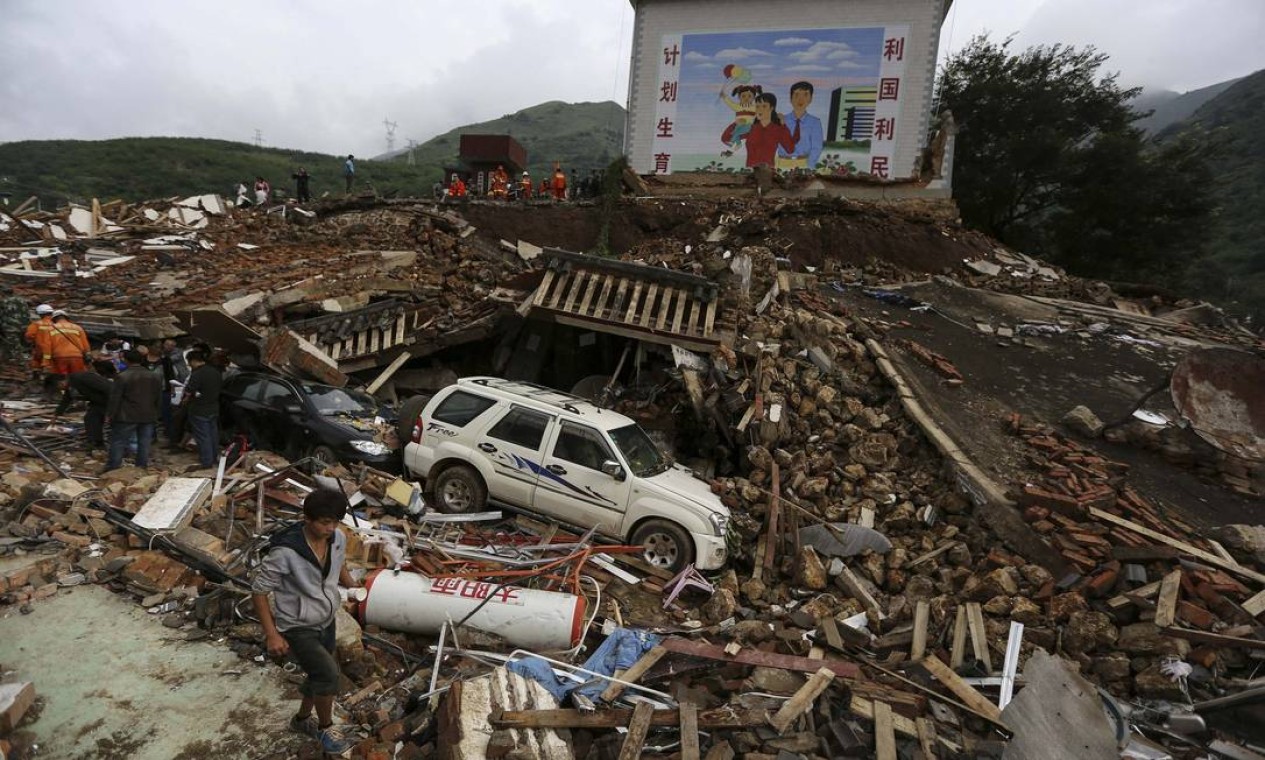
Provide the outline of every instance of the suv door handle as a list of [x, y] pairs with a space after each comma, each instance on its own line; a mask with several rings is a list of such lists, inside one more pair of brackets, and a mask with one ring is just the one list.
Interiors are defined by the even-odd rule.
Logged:
[[482, 442], [477, 445], [477, 448], [487, 453], [495, 453], [497, 450], [495, 446], [491, 444], [486, 442]]
[[566, 469], [562, 466], [558, 464], [551, 464], [546, 467], [549, 472], [559, 475], [563, 475], [567, 474]]

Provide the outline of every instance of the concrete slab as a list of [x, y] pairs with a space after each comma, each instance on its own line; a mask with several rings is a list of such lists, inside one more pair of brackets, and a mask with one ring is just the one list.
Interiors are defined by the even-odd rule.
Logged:
[[297, 694], [273, 667], [262, 669], [215, 643], [182, 641], [185, 633], [163, 627], [155, 616], [100, 586], [80, 586], [33, 605], [30, 615], [22, 615], [11, 605], [0, 620], [0, 661], [11, 679], [33, 682], [43, 705], [36, 720], [22, 727], [37, 734], [42, 756], [66, 758], [128, 758], [132, 760], [164, 760], [215, 757], [290, 757], [309, 740], [286, 730]]

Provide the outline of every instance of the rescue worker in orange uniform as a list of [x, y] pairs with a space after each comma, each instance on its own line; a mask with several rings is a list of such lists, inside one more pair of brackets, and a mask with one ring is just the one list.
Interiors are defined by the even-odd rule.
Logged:
[[85, 371], [87, 367], [85, 359], [90, 349], [88, 338], [83, 328], [69, 320], [65, 311], [58, 309], [52, 313], [52, 328], [49, 334], [49, 342], [51, 357], [51, 373], [65, 377], [72, 373]]
[[32, 347], [30, 366], [34, 376], [38, 379], [39, 374], [51, 369], [52, 360], [51, 348], [48, 335], [51, 331], [53, 326], [52, 315], [55, 309], [47, 304], [40, 304], [35, 308], [39, 319], [30, 323], [25, 332], [25, 339]]
[[491, 186], [490, 195], [495, 199], [499, 199], [504, 200], [508, 194], [509, 180], [508, 175], [503, 166], [499, 165], [491, 175]]
[[467, 193], [466, 185], [459, 175], [454, 174], [450, 183], [449, 191], [452, 198], [465, 198]]
[[532, 180], [528, 171], [524, 171], [520, 183], [520, 198], [524, 200], [530, 200], [533, 194], [534, 188]]
[[555, 169], [552, 180], [552, 189], [554, 198], [560, 201], [566, 199], [566, 194], [567, 180], [566, 175], [559, 164], [555, 164]]

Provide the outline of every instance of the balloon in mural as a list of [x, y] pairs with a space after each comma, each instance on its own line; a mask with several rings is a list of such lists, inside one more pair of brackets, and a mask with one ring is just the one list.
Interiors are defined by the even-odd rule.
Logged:
[[751, 79], [752, 75], [749, 70], [736, 64], [729, 64], [724, 67], [723, 73], [726, 78], [740, 83], [748, 83]]

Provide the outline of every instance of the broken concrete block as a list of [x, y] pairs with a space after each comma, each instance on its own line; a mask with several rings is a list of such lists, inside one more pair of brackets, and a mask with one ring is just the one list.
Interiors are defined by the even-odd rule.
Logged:
[[33, 704], [35, 700], [35, 690], [32, 682], [20, 682], [16, 683], [0, 684], [0, 734], [7, 734], [13, 731]]
[[77, 481], [69, 478], [63, 478], [48, 483], [44, 488], [43, 497], [63, 501], [71, 501], [89, 490]]
[[1062, 418], [1062, 423], [1074, 433], [1090, 438], [1097, 438], [1103, 431], [1105, 425], [1090, 409], [1082, 405], [1072, 409]]

